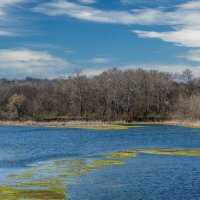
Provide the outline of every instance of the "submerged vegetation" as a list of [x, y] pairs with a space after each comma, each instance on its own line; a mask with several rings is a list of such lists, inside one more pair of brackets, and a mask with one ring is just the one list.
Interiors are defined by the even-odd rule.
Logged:
[[119, 125], [114, 125], [110, 126], [77, 126], [73, 128], [77, 128], [86, 129], [93, 130], [126, 130], [130, 128], [130, 127], [123, 125], [125, 126]]
[[117, 125], [109, 125], [105, 126], [107, 125], [97, 126], [77, 126], [72, 128], [76, 128], [85, 129], [94, 130], [127, 130], [131, 128], [141, 128], [144, 126], [139, 126], [123, 125], [119, 125], [115, 124]]
[[53, 200], [66, 200], [68, 199], [64, 192], [66, 192], [64, 188], [52, 188], [44, 190], [39, 190], [41, 189], [35, 190], [28, 190], [16, 189], [12, 187], [6, 186], [0, 186], [0, 200], [20, 200], [24, 199], [31, 200], [35, 199], [38, 200], [46, 200], [47, 198]]
[[141, 153], [159, 155], [169, 155], [186, 156], [200, 156], [200, 149], [133, 149], [129, 150], [126, 150], [117, 152], [113, 152], [107, 155], [107, 157], [112, 158], [132, 158], [137, 156], [137, 154]]
[[98, 160], [91, 163], [94, 165], [100, 166], [103, 165], [118, 165], [125, 164], [125, 162], [124, 161], [114, 160]]
[[113, 152], [107, 155], [108, 158], [119, 159], [128, 158], [132, 158], [136, 157], [136, 153], [130, 150], [123, 150], [125, 151]]
[[18, 173], [9, 175], [5, 181], [1, 182], [0, 189], [0, 200], [14, 200], [12, 199], [20, 200], [24, 199], [31, 200], [42, 200], [46, 199], [57, 200], [65, 200], [70, 199], [67, 193], [68, 187], [80, 181], [81, 176], [85, 175], [85, 174], [99, 170], [103, 170], [107, 167], [111, 167], [115, 165], [122, 165], [129, 161], [126, 159], [136, 158], [140, 153], [158, 155], [183, 156], [200, 156], [200, 149], [161, 149], [132, 149], [115, 152], [107, 153], [103, 155], [99, 155], [97, 159], [86, 157], [82, 159], [64, 159], [46, 162], [41, 162], [30, 164], [28, 169], [23, 172]]

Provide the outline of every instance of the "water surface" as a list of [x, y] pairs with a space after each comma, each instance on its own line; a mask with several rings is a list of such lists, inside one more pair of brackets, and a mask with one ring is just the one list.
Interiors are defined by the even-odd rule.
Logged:
[[[136, 128], [125, 130], [108, 130], [104, 131], [77, 129], [52, 128], [36, 127], [0, 127], [0, 179], [4, 179], [11, 174], [15, 174], [25, 170], [31, 170], [35, 163], [47, 163], [60, 160], [81, 160], [85, 162], [90, 162], [100, 159], [105, 159], [101, 157], [110, 152], [115, 152], [130, 149], [138, 149], [142, 148], [149, 149], [155, 148], [190, 149], [200, 149], [200, 129], [194, 129], [175, 126], [161, 126], [149, 125], [142, 128]], [[69, 185], [67, 193], [71, 200], [79, 199], [90, 200], [109, 200], [113, 199], [124, 200], [128, 199], [139, 200], [171, 200], [200, 200], [200, 157], [196, 156], [158, 155], [140, 153], [134, 158], [121, 159], [127, 164], [119, 165], [110, 165], [101, 170], [92, 170], [88, 173], [82, 173], [79, 178], [80, 180]]]

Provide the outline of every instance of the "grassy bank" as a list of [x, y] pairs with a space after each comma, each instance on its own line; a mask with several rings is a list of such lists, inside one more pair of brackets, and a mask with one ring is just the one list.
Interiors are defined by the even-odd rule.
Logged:
[[134, 122], [128, 123], [134, 125], [134, 124], [136, 125], [140, 124], [145, 125], [169, 125], [180, 126], [194, 128], [200, 128], [200, 121], [196, 121], [184, 120], [168, 120], [170, 121], [154, 122]]
[[[140, 124], [147, 125], [171, 125], [188, 127], [195, 128], [200, 128], [200, 121], [177, 120], [164, 121], [160, 122], [161, 121], [155, 122], [134, 122], [128, 123], [124, 121], [105, 121], [91, 121], [77, 120], [74, 120], [70, 121], [51, 121], [47, 122], [39, 121], [0, 121], [0, 126], [33, 126], [50, 127], [54, 128], [58, 127], [63, 128], [81, 128], [85, 129], [104, 130], [125, 130], [130, 128], [132, 128], [127, 126], [129, 125], [140, 125]], [[141, 126], [136, 126], [139, 127]]]
[[53, 127], [68, 128], [76, 128], [93, 129], [102, 130], [106, 130], [113, 129], [111, 130], [122, 129], [127, 129], [126, 127], [126, 123], [122, 121], [107, 122], [99, 121], [89, 121], [77, 120], [73, 120], [71, 121], [51, 121], [47, 122], [39, 121], [41, 122], [35, 121], [0, 121], [0, 126], [37, 126], [46, 127], [50, 127], [55, 128]]

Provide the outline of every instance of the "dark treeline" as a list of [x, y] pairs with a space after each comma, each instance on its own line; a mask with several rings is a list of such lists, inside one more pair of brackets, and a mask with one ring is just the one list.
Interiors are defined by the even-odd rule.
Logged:
[[135, 120], [152, 120], [170, 118], [174, 117], [184, 119], [200, 119], [200, 78], [194, 78], [190, 70], [185, 70], [182, 74], [178, 75], [156, 71], [147, 71], [142, 69], [121, 71], [117, 69], [111, 69], [97, 76], [88, 77], [78, 72], [71, 77], [67, 78], [54, 79], [54, 80], [28, 78], [24, 80], [6, 80], [2, 79], [0, 82], [0, 116], [1, 120], [16, 119], [51, 120], [86, 119], [101, 119], [110, 120], [114, 119]]

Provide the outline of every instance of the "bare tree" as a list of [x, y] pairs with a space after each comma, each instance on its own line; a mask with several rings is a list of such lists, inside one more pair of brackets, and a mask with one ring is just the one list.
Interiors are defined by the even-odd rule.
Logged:
[[18, 118], [22, 117], [22, 115], [24, 111], [24, 104], [26, 100], [26, 97], [23, 95], [15, 94], [9, 98], [9, 108], [12, 110], [16, 111], [17, 113]]

